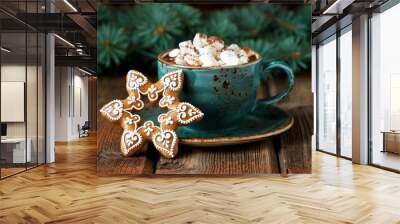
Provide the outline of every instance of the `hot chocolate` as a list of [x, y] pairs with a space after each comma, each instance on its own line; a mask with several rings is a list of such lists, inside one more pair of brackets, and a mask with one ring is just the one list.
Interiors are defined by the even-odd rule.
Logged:
[[240, 65], [250, 63], [256, 61], [259, 55], [249, 48], [240, 48], [237, 44], [233, 44], [226, 46], [223, 40], [216, 36], [207, 37], [207, 35], [203, 33], [197, 33], [193, 40], [188, 40], [180, 43], [179, 47], [170, 51], [163, 56], [163, 60], [170, 63], [183, 66], [207, 68], [205, 67], [222, 67]]

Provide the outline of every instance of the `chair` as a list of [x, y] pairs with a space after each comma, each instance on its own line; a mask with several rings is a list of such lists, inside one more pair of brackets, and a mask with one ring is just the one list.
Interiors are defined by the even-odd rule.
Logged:
[[78, 123], [78, 128], [79, 138], [83, 137], [87, 137], [89, 134], [90, 125], [89, 121], [85, 121], [85, 122], [81, 127]]

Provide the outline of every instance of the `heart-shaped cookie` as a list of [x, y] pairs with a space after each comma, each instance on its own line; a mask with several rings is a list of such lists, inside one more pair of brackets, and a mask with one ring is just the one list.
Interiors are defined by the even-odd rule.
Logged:
[[137, 132], [135, 131], [128, 130], [124, 130], [124, 131], [121, 138], [121, 151], [124, 156], [128, 156], [132, 155], [141, 148], [144, 143], [142, 136]]
[[139, 88], [147, 83], [148, 81], [147, 77], [145, 76], [141, 73], [135, 70], [130, 70], [127, 75], [126, 86], [127, 90], [129, 93], [136, 90], [139, 90]]
[[183, 75], [182, 70], [178, 70], [176, 71], [170, 72], [164, 75], [161, 80], [164, 87], [167, 91], [167, 89], [171, 91], [179, 91], [183, 86]]
[[119, 100], [114, 100], [104, 105], [100, 110], [101, 114], [110, 120], [113, 121], [119, 120], [122, 117], [123, 113], [123, 102]]
[[178, 139], [176, 133], [172, 130], [162, 130], [155, 134], [154, 133], [152, 140], [154, 145], [159, 152], [164, 156], [168, 158], [173, 158], [177, 154], [178, 144]]
[[179, 124], [185, 125], [201, 119], [204, 115], [198, 108], [189, 103], [185, 102], [181, 102], [177, 107], [175, 110], [176, 110], [178, 114], [177, 117]]

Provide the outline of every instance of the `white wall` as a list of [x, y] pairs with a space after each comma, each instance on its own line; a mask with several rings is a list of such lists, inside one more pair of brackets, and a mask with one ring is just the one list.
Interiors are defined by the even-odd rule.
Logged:
[[68, 103], [69, 97], [68, 95], [69, 91], [69, 86], [70, 80], [68, 71], [69, 71], [67, 67], [56, 67], [55, 70], [55, 141], [64, 141], [68, 140], [69, 126], [68, 122], [69, 112], [69, 107]]
[[[25, 73], [26, 75], [25, 68], [26, 70], [25, 65], [12, 64], [14, 65], [8, 64], [10, 65], [2, 65], [1, 68], [1, 80], [4, 81], [18, 81], [25, 82]], [[13, 138], [14, 137], [21, 138], [19, 137], [24, 138], [25, 136], [25, 123], [23, 122], [10, 122], [12, 123], [7, 123], [7, 137]], [[30, 70], [29, 67], [28, 70]], [[3, 107], [2, 110], [4, 109]]]
[[[36, 86], [36, 80], [33, 79], [31, 75], [32, 73], [36, 78], [36, 66], [29, 66], [25, 67], [25, 65], [13, 64], [5, 64], [1, 66], [1, 81], [6, 81], [4, 82], [11, 81], [26, 82], [25, 78], [26, 74], [26, 68], [28, 73], [28, 82], [29, 86]], [[25, 122], [7, 122], [7, 137], [25, 137]], [[27, 105], [35, 108], [34, 110], [36, 111], [37, 100], [36, 97], [36, 88], [27, 88], [27, 103], [32, 105]], [[37, 117], [36, 113], [27, 113], [27, 118], [28, 122], [34, 122], [34, 124], [29, 123], [27, 128], [33, 127], [36, 131], [36, 123]], [[28, 129], [28, 136], [29, 137], [30, 132]]]
[[79, 138], [78, 125], [83, 125], [88, 119], [88, 78], [81, 72], [77, 69], [72, 67], [56, 67], [55, 100], [55, 141], [67, 141]]
[[71, 133], [74, 138], [77, 138], [79, 133], [77, 128], [78, 124], [83, 125], [85, 121], [88, 121], [88, 77], [86, 76], [82, 76], [82, 72], [81, 74], [80, 71], [78, 76], [76, 73], [77, 70], [75, 70], [74, 81], [73, 86], [74, 84], [73, 93], [74, 107], [72, 110], [73, 119], [72, 120], [72, 127]]

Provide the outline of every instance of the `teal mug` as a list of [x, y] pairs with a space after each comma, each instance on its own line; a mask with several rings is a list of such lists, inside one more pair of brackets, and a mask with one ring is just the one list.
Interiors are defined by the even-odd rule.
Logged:
[[[183, 90], [180, 96], [180, 100], [190, 103], [201, 109], [205, 115], [201, 121], [188, 127], [199, 130], [213, 130], [229, 128], [233, 128], [246, 116], [254, 110], [256, 105], [261, 104], [265, 105], [274, 104], [286, 96], [294, 85], [294, 76], [291, 68], [281, 61], [274, 61], [265, 66], [262, 62], [262, 58], [258, 53], [256, 60], [246, 64], [233, 66], [203, 68], [178, 65], [172, 63], [164, 59], [168, 52], [159, 55], [157, 65], [159, 79], [166, 73], [176, 70], [182, 70], [184, 74], [184, 85]], [[273, 69], [280, 69], [287, 77], [287, 84], [281, 92], [265, 99], [257, 99], [257, 94], [261, 80], [268, 77]]]

